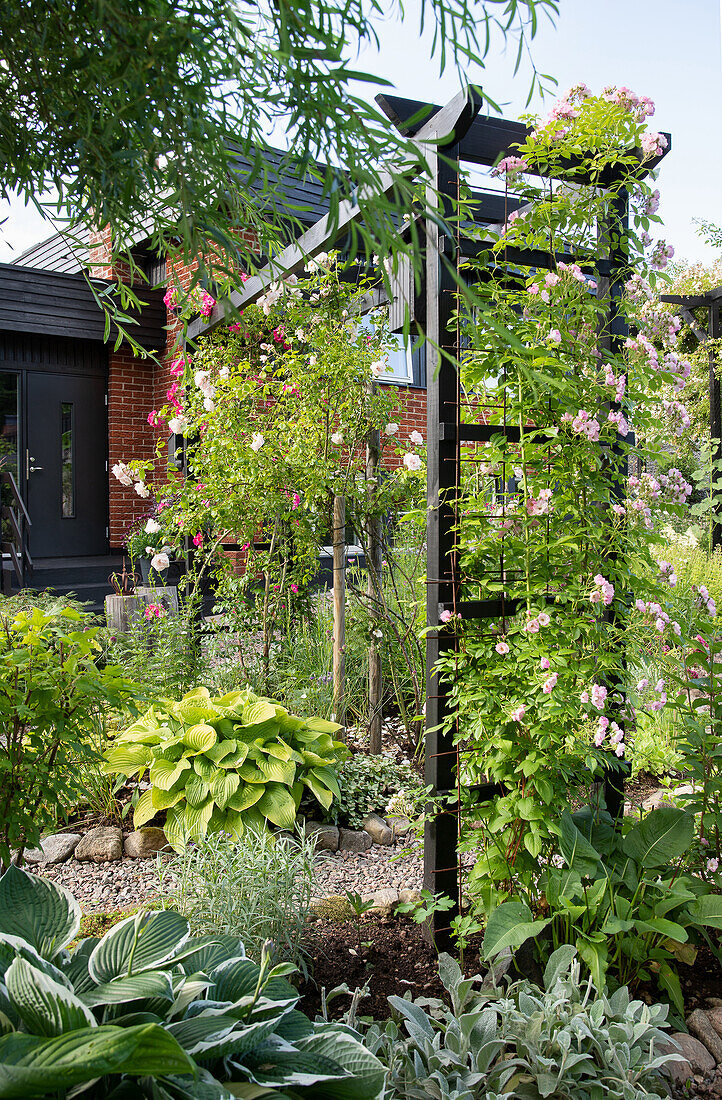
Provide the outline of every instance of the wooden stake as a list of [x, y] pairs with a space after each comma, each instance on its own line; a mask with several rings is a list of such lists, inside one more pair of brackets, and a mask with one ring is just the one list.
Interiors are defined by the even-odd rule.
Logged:
[[333, 693], [335, 712], [335, 719], [343, 728], [340, 735], [345, 740], [346, 710], [345, 671], [345, 574], [346, 555], [345, 518], [345, 497], [335, 495], [333, 506]]
[[[369, 703], [369, 750], [371, 754], [380, 754], [382, 747], [382, 665], [381, 648], [372, 633], [369, 649], [369, 679], [368, 683]], [[381, 559], [381, 525], [379, 517], [375, 515], [369, 518], [368, 528], [367, 590], [371, 606], [381, 606], [381, 588], [382, 582]], [[366, 477], [371, 484], [370, 488], [373, 496], [374, 480], [378, 474], [380, 447], [380, 433], [376, 430], [371, 430], [368, 435], [366, 461]]]

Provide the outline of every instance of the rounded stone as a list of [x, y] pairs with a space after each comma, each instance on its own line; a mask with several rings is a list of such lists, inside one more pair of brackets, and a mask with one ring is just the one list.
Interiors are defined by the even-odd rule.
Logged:
[[123, 841], [121, 829], [116, 827], [96, 827], [82, 837], [75, 850], [75, 858], [80, 861], [89, 861], [100, 863], [122, 860], [123, 852]]
[[33, 864], [45, 864], [52, 865], [64, 862], [70, 858], [81, 840], [81, 835], [76, 833], [62, 833], [49, 836], [42, 839], [38, 848], [26, 850], [23, 857], [26, 862]]
[[131, 832], [125, 841], [124, 847], [125, 855], [131, 858], [148, 858], [160, 852], [167, 852], [171, 850], [164, 831], [161, 827], [147, 826]]
[[369, 833], [364, 830], [359, 831], [342, 828], [339, 831], [339, 849], [345, 851], [358, 853], [368, 851], [371, 847], [373, 842]]
[[311, 821], [307, 821], [305, 825], [305, 830], [306, 834], [312, 837], [315, 843], [316, 850], [325, 850], [333, 852], [338, 851], [339, 845], [339, 828], [333, 825], [320, 823]]
[[363, 828], [371, 837], [372, 841], [377, 844], [383, 846], [390, 846], [393, 842], [394, 836], [392, 830], [381, 816], [375, 813], [371, 813], [364, 818]]

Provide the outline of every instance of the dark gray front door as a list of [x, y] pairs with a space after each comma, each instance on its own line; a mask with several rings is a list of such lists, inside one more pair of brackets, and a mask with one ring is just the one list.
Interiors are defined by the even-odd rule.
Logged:
[[26, 375], [27, 397], [27, 435], [25, 453], [28, 510], [31, 518], [30, 548], [33, 558], [97, 555], [107, 553], [107, 482], [106, 463], [107, 437], [104, 377], [28, 371]]

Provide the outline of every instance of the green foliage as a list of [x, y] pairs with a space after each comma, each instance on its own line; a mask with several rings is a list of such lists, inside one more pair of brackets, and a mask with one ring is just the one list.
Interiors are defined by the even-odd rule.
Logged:
[[189, 840], [200, 841], [210, 832], [223, 831], [239, 838], [250, 824], [261, 826], [268, 821], [283, 829], [293, 829], [301, 797], [307, 789], [327, 812], [339, 794], [335, 766], [348, 752], [343, 744], [333, 739], [339, 725], [316, 718], [303, 719], [290, 714], [276, 702], [254, 696], [250, 691], [237, 691], [211, 699], [208, 689], [198, 687], [176, 702], [161, 700], [117, 737], [106, 755], [108, 773], [142, 777], [147, 770], [152, 787], [143, 794], [135, 807], [134, 821], [136, 829], [162, 810], [167, 810], [165, 830], [171, 846], [182, 853]]
[[36, 845], [42, 830], [55, 822], [57, 811], [75, 804], [82, 795], [82, 774], [77, 771], [78, 759], [95, 760], [91, 727], [106, 706], [120, 703], [127, 695], [129, 686], [115, 666], [98, 667], [98, 628], [89, 625], [92, 620], [72, 607], [49, 606], [46, 612], [35, 606], [0, 619], [0, 851], [0, 864], [9, 862], [10, 849]]
[[131, 915], [100, 937], [83, 939], [70, 951], [66, 950], [80, 928], [80, 909], [70, 894], [55, 883], [29, 875], [12, 865], [0, 880], [0, 989], [2, 1032], [0, 1039], [0, 1097], [70, 1096], [78, 1085], [89, 1099], [172, 1096], [178, 1100], [232, 1100], [232, 1096], [326, 1097], [331, 1100], [381, 1100], [384, 1070], [352, 1031], [337, 1026], [314, 1024], [296, 1009], [298, 994], [285, 978], [294, 969], [288, 963], [273, 967], [265, 950], [258, 965], [247, 957], [240, 937], [226, 934], [192, 936], [187, 919], [172, 910]]
[[440, 975], [449, 1000], [390, 997], [393, 1017], [384, 1027], [374, 1024], [366, 1031], [365, 1043], [388, 1068], [387, 1100], [433, 1100], [537, 1100], [548, 1095], [563, 1100], [627, 1100], [631, 1097], [665, 1097], [668, 1093], [660, 1071], [679, 1055], [657, 1053], [665, 1035], [666, 1008], [631, 1000], [623, 987], [610, 997], [597, 994], [591, 982], [582, 982], [575, 949], [563, 946], [552, 955], [544, 973], [544, 989], [524, 980], [506, 989], [475, 990], [476, 978], [465, 978], [455, 960], [443, 953], [439, 960]]
[[[640, 982], [656, 980], [681, 1016], [685, 1010], [676, 963], [692, 963], [706, 927], [718, 927], [722, 921], [722, 896], [710, 893], [710, 887], [685, 871], [694, 834], [693, 814], [669, 806], [654, 811], [622, 832], [615, 828], [608, 814], [587, 808], [561, 818], [559, 843], [563, 865], [546, 867], [539, 880], [549, 916], [537, 920], [524, 901], [506, 901], [490, 914], [484, 938], [483, 957], [493, 959], [506, 948], [514, 949], [534, 937], [542, 955], [548, 943], [574, 945], [599, 991], [608, 984], [637, 986]], [[540, 936], [550, 926], [551, 936]]]
[[194, 686], [203, 667], [202, 657], [192, 605], [181, 598], [180, 614], [165, 612], [160, 603], [156, 605], [163, 613], [146, 617], [143, 612], [131, 617], [128, 632], [113, 634], [106, 630], [103, 634], [107, 659], [119, 665], [138, 687], [138, 694], [149, 699], [163, 697], [177, 698]]
[[159, 863], [158, 870], [164, 905], [176, 909], [188, 919], [192, 932], [197, 935], [224, 933], [239, 936], [252, 956], [259, 957], [264, 944], [270, 940], [272, 957], [304, 966], [301, 942], [314, 885], [314, 840], [301, 835], [293, 838], [248, 825], [239, 841], [222, 832], [209, 835], [170, 862]]
[[423, 788], [418, 775], [405, 760], [398, 761], [386, 754], [374, 755], [355, 753], [339, 766], [338, 773], [340, 795], [332, 808], [329, 816], [334, 823], [357, 829], [361, 827], [366, 816], [373, 812], [382, 812], [391, 797], [403, 791], [413, 800], [420, 810], [423, 800]]

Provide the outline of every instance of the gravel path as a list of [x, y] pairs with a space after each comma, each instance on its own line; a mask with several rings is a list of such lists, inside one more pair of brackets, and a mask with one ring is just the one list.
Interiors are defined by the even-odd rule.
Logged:
[[400, 848], [374, 846], [368, 852], [357, 854], [343, 851], [336, 853], [324, 852], [319, 858], [316, 869], [317, 877], [316, 894], [320, 896], [342, 894], [347, 890], [358, 893], [370, 893], [383, 888], [408, 889], [421, 889], [423, 885], [423, 854], [421, 848], [417, 843], [412, 854], [399, 855]]
[[80, 904], [84, 913], [101, 912], [140, 906], [159, 895], [155, 859], [136, 859], [124, 858], [120, 861], [98, 864], [71, 859], [67, 863], [51, 866], [37, 865], [31, 868], [32, 872], [57, 882], [68, 889]]

